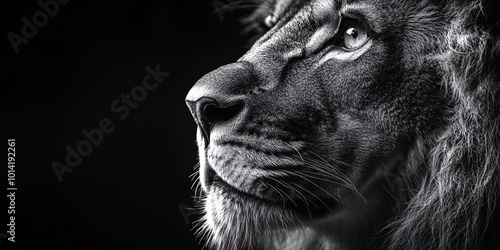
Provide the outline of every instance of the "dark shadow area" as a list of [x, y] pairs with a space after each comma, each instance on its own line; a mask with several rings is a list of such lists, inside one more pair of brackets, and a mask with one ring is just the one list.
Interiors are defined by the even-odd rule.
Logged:
[[[245, 11], [235, 10], [217, 14], [212, 1], [138, 1], [69, 1], [41, 0], [42, 3], [57, 3], [57, 8], [52, 5], [43, 7], [36, 1], [10, 1], [1, 7], [2, 45], [0, 81], [1, 93], [2, 140], [16, 139], [15, 171], [15, 211], [15, 244], [1, 237], [0, 250], [15, 247], [19, 249], [202, 249], [193, 235], [191, 222], [197, 217], [185, 209], [193, 206], [190, 175], [197, 161], [197, 151], [195, 141], [195, 124], [184, 102], [187, 92], [198, 79], [215, 68], [234, 61], [245, 52], [246, 37], [238, 35], [241, 28], [238, 19]], [[10, 222], [8, 192], [8, 169], [3, 166], [0, 217], [0, 236], [4, 237]]]

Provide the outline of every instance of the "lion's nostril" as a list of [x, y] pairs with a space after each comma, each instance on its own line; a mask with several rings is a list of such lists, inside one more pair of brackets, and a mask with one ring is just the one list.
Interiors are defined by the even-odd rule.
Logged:
[[204, 115], [208, 123], [211, 125], [217, 122], [227, 121], [236, 116], [240, 111], [242, 107], [243, 106], [241, 102], [227, 107], [221, 107], [214, 105], [209, 105], [205, 108], [204, 113]]
[[229, 104], [221, 105], [214, 98], [203, 97], [195, 102], [187, 101], [188, 105], [191, 111], [196, 122], [202, 131], [206, 141], [209, 142], [210, 131], [215, 123], [228, 121], [237, 115], [241, 110], [243, 106], [243, 102], [241, 101]]

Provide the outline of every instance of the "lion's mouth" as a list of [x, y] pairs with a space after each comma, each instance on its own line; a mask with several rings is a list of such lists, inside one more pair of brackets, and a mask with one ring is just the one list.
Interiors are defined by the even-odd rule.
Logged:
[[212, 192], [216, 190], [225, 194], [232, 197], [239, 197], [242, 201], [247, 202], [253, 203], [273, 205], [277, 204], [276, 200], [272, 199], [268, 197], [260, 196], [247, 192], [243, 191], [236, 187], [234, 187], [227, 182], [220, 176], [209, 166], [206, 169], [205, 182], [208, 192]]
[[251, 199], [249, 200], [267, 203], [275, 203], [275, 199], [273, 197], [269, 197], [260, 195], [253, 194], [250, 192], [246, 192], [237, 187], [233, 186], [216, 173], [214, 169], [208, 164], [205, 170], [205, 177], [204, 182], [208, 192], [215, 188], [223, 190], [225, 192], [233, 194], [231, 195], [236, 195], [246, 199]]
[[225, 193], [229, 194], [234, 197], [235, 196], [239, 197], [246, 202], [250, 202], [264, 204], [277, 204], [274, 200], [256, 196], [256, 195], [242, 191], [232, 186], [226, 182], [219, 176], [215, 173], [212, 183], [210, 187], [216, 189], [221, 190]]
[[314, 191], [305, 191], [299, 194], [282, 189], [277, 193], [277, 187], [271, 188], [276, 182], [283, 183], [287, 182], [286, 178], [278, 180], [272, 178], [273, 181], [264, 177], [259, 180], [260, 185], [249, 192], [238, 187], [232, 185], [222, 177], [207, 163], [203, 180], [208, 192], [215, 192], [219, 194], [224, 194], [233, 199], [237, 197], [242, 203], [250, 203], [263, 205], [293, 212], [299, 217], [307, 220], [312, 219], [312, 214], [317, 218], [332, 212], [333, 209], [338, 205], [338, 201], [329, 197], [322, 197], [321, 201], [315, 196], [309, 199], [304, 197]]

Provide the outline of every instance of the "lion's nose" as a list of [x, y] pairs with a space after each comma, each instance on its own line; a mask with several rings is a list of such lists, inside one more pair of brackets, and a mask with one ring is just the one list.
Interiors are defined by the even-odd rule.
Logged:
[[230, 104], [222, 105], [212, 98], [208, 97], [203, 97], [195, 101], [186, 101], [187, 105], [193, 116], [197, 124], [201, 129], [206, 140], [209, 141], [210, 130], [215, 123], [227, 121], [236, 116], [240, 111], [243, 106], [243, 102], [238, 102]]
[[208, 142], [211, 130], [216, 124], [228, 121], [240, 114], [245, 104], [246, 96], [249, 90], [253, 88], [252, 84], [256, 84], [251, 68], [251, 64], [240, 62], [230, 64], [223, 66], [207, 74], [198, 81], [189, 92], [186, 98], [187, 105], [197, 124], [202, 131]]

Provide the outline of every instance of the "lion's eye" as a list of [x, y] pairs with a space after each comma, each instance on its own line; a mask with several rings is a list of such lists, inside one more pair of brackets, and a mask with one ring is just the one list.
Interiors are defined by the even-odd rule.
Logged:
[[369, 37], [367, 31], [362, 27], [354, 23], [350, 23], [343, 28], [343, 33], [341, 39], [341, 46], [348, 50], [354, 50], [360, 47], [366, 43], [368, 41]]

